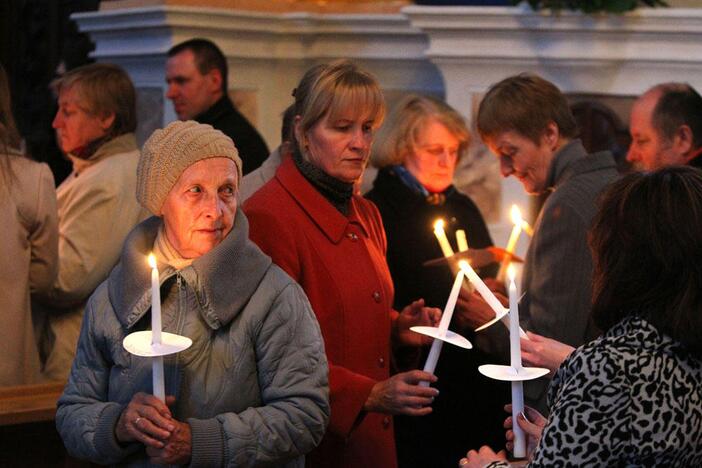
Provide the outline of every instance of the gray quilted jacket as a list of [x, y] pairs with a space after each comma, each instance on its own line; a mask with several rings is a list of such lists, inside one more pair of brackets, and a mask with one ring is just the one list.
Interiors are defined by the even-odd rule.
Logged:
[[[248, 239], [248, 223], [243, 213], [238, 209], [233, 230], [220, 245], [179, 272], [160, 264], [164, 331], [189, 336], [193, 341], [192, 347], [181, 353], [165, 358], [166, 394], [175, 395], [177, 403], [171, 408], [175, 418], [190, 423], [192, 434], [192, 466], [273, 466], [300, 467], [304, 465], [304, 455], [320, 443], [329, 418], [328, 369], [318, 324], [302, 289], [280, 269]], [[122, 341], [129, 333], [150, 328], [150, 270], [145, 262], [161, 222], [160, 218], [150, 218], [136, 227], [127, 239], [118, 264], [107, 279], [90, 297], [83, 323], [77, 353], [66, 388], [58, 403], [57, 426], [70, 455], [100, 463], [147, 467], [148, 459], [141, 444], [119, 445], [113, 433], [120, 414], [136, 392], [151, 392], [151, 367], [148, 359], [130, 355], [122, 346]]]

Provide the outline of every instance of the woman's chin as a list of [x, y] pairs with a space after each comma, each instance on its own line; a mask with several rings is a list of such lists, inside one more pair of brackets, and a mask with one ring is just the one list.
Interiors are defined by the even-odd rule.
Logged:
[[358, 170], [354, 170], [344, 171], [340, 174], [333, 176], [336, 178], [346, 183], [350, 184], [354, 184], [360, 180], [363, 174], [363, 169]]
[[423, 186], [428, 190], [426, 191], [428, 191], [432, 193], [440, 193], [446, 190], [451, 184], [449, 183], [444, 183], [442, 184], [428, 184]]

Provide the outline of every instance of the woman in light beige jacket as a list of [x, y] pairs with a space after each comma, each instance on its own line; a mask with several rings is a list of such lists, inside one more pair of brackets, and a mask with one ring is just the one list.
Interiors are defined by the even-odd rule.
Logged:
[[107, 64], [91, 64], [68, 71], [56, 84], [59, 100], [59, 108], [53, 123], [61, 149], [67, 154], [73, 165], [73, 171], [57, 190], [59, 225], [59, 272], [53, 287], [42, 299], [47, 308], [48, 326], [44, 327], [45, 334], [42, 339], [42, 349], [47, 355], [43, 376], [51, 380], [66, 380], [74, 357], [85, 304], [92, 292], [107, 276], [117, 262], [122, 245], [128, 233], [148, 213], [139, 206], [134, 195], [136, 188], [136, 169], [140, 154], [134, 133], [136, 126], [135, 91], [129, 76], [118, 66]]
[[39, 381], [40, 363], [34, 332], [30, 303], [30, 293], [47, 290], [52, 284], [56, 275], [57, 261], [57, 216], [53, 177], [47, 165], [35, 162], [25, 157], [17, 150], [19, 139], [11, 112], [9, 87], [4, 69], [0, 65], [0, 222], [3, 226], [0, 230], [0, 321], [0, 386], [5, 386], [35, 383]]

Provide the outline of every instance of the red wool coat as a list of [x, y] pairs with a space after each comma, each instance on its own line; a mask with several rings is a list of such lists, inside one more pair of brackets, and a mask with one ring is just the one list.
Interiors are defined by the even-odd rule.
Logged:
[[396, 459], [391, 415], [364, 413], [362, 408], [374, 384], [389, 377], [391, 321], [398, 315], [391, 307], [393, 300], [392, 280], [385, 260], [386, 240], [381, 219], [375, 205], [361, 197], [353, 196], [348, 217], [344, 216], [303, 177], [289, 158], [280, 166], [275, 177], [245, 202], [244, 211], [250, 223], [250, 238], [282, 268], [304, 288], [321, 327], [330, 368], [331, 419], [327, 433], [320, 446], [307, 457], [307, 466], [324, 467], [396, 467]]

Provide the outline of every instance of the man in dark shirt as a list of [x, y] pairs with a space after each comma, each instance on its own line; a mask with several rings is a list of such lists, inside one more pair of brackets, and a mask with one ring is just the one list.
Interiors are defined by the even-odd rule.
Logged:
[[220, 49], [209, 40], [196, 38], [181, 43], [169, 49], [166, 67], [166, 79], [168, 86], [167, 97], [172, 101], [179, 120], [193, 120], [211, 125], [233, 139], [243, 162], [243, 173], [246, 174], [260, 166], [269, 154], [268, 148], [258, 132], [234, 106], [227, 93], [227, 77], [228, 71], [226, 59]]

